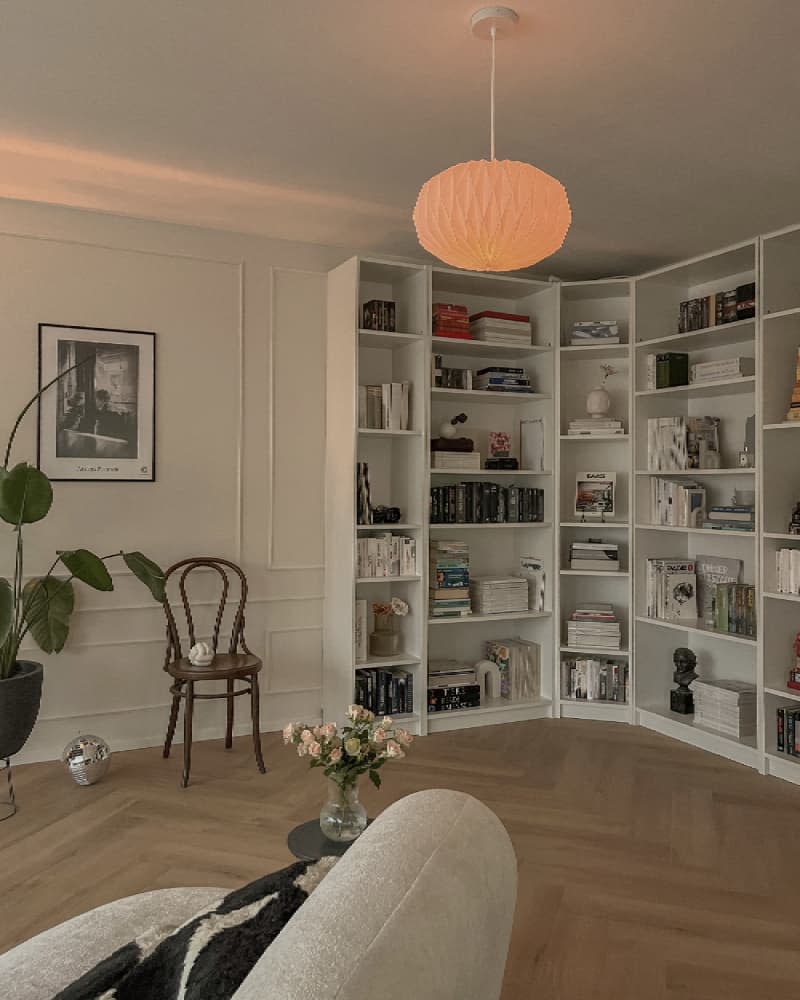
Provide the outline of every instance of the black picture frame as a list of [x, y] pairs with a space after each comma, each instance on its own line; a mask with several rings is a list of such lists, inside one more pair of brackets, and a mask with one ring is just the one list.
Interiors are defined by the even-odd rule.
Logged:
[[156, 333], [151, 331], [40, 322], [38, 326], [38, 376], [40, 389], [62, 372], [71, 367], [74, 374], [58, 381], [39, 398], [37, 422], [37, 465], [53, 482], [154, 482], [156, 478]]

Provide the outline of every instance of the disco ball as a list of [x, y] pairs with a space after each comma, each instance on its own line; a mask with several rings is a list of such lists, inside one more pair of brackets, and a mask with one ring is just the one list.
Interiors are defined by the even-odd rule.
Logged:
[[71, 776], [78, 785], [88, 786], [96, 783], [102, 779], [108, 769], [112, 753], [108, 743], [100, 737], [86, 734], [78, 736], [65, 747], [61, 759]]

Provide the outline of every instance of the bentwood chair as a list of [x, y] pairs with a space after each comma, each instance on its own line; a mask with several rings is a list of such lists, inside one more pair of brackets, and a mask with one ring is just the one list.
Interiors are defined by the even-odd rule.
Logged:
[[[258, 675], [262, 668], [262, 661], [247, 648], [244, 632], [247, 583], [245, 575], [237, 565], [224, 559], [213, 557], [196, 557], [177, 562], [167, 570], [165, 576], [167, 585], [172, 575], [178, 575], [178, 588], [187, 626], [189, 649], [197, 642], [195, 624], [186, 584], [188, 576], [196, 570], [210, 570], [218, 574], [221, 593], [211, 641], [215, 659], [207, 666], [193, 665], [183, 653], [179, 627], [168, 598], [163, 602], [167, 621], [167, 648], [164, 668], [174, 680], [171, 688], [172, 704], [163, 752], [164, 759], [169, 757], [182, 699], [184, 703], [184, 759], [182, 786], [187, 788], [191, 766], [192, 730], [195, 700], [210, 700], [227, 699], [227, 720], [225, 738], [225, 749], [232, 747], [235, 698], [249, 694], [251, 702], [252, 736], [256, 763], [261, 774], [266, 772], [261, 750]], [[221, 654], [217, 652], [221, 628], [230, 590], [230, 578], [238, 578], [239, 598], [232, 622], [228, 651]], [[200, 682], [218, 682], [225, 681], [227, 690], [195, 694], [195, 685]]]

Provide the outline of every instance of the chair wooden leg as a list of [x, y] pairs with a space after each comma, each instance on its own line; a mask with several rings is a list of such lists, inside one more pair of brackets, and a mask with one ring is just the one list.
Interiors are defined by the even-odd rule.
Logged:
[[173, 694], [172, 704], [169, 719], [167, 732], [163, 749], [163, 758], [169, 758], [177, 722], [181, 698], [179, 694]]
[[253, 674], [250, 679], [251, 683], [251, 702], [253, 733], [253, 741], [255, 757], [259, 771], [263, 774], [266, 770], [262, 754], [260, 732], [260, 700], [258, 678], [257, 674]]
[[191, 762], [192, 730], [193, 714], [194, 692], [194, 681], [187, 681], [186, 686], [186, 692], [184, 716], [184, 761], [182, 781], [182, 787], [187, 788], [189, 781]]
[[230, 749], [232, 746], [234, 715], [234, 699], [233, 695], [234, 689], [234, 680], [227, 680], [227, 718], [225, 744], [225, 749]]

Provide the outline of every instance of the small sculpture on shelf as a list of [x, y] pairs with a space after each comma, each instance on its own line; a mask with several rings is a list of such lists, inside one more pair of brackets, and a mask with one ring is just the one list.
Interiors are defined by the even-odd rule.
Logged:
[[372, 516], [371, 523], [376, 524], [396, 524], [400, 522], [401, 518], [401, 512], [400, 508], [381, 505], [377, 505], [372, 510]]
[[680, 647], [675, 649], [673, 656], [674, 669], [673, 680], [679, 687], [670, 692], [670, 710], [680, 714], [694, 714], [693, 693], [689, 690], [689, 686], [698, 676], [695, 669], [697, 662], [696, 654], [690, 649], [685, 647]]
[[192, 646], [189, 652], [188, 657], [190, 663], [195, 666], [207, 666], [211, 664], [214, 659], [214, 653], [213, 648], [208, 642], [202, 641]]
[[357, 523], [361, 525], [373, 524], [368, 463], [360, 461], [357, 465]]
[[590, 391], [586, 399], [586, 412], [594, 419], [601, 419], [607, 416], [611, 408], [611, 398], [605, 387], [606, 382], [608, 378], [618, 373], [617, 369], [611, 365], [607, 364], [600, 365], [603, 374], [603, 378], [601, 383]]
[[458, 436], [458, 425], [467, 422], [467, 414], [459, 413], [450, 420], [441, 424], [439, 430], [439, 437], [431, 439], [431, 451], [471, 452], [474, 450], [474, 439]]
[[793, 645], [793, 649], [795, 658], [795, 663], [789, 672], [789, 678], [787, 682], [787, 687], [794, 690], [800, 690], [800, 632], [795, 637]]

